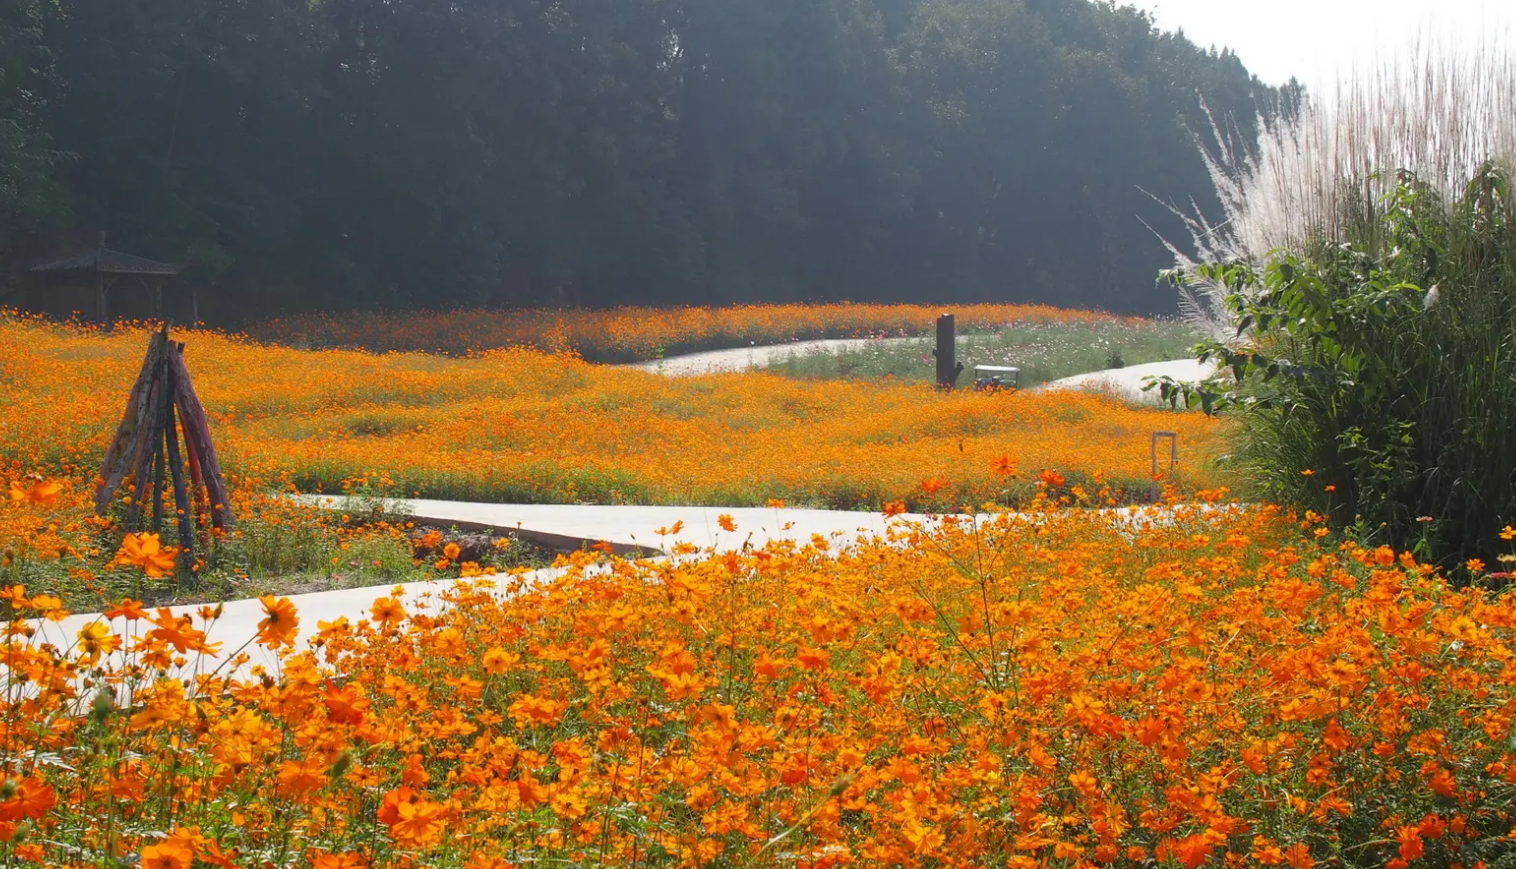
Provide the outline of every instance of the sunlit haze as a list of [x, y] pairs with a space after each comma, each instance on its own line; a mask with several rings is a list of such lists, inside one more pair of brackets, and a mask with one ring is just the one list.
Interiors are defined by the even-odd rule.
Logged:
[[1403, 51], [1419, 38], [1431, 37], [1439, 43], [1462, 49], [1495, 46], [1505, 50], [1516, 28], [1516, 2], [1509, 0], [1266, 0], [1140, 0], [1133, 5], [1154, 13], [1158, 26], [1165, 30], [1181, 29], [1195, 44], [1232, 48], [1251, 72], [1270, 84], [1282, 84], [1293, 76], [1318, 93], [1355, 65], [1372, 64], [1385, 52]]

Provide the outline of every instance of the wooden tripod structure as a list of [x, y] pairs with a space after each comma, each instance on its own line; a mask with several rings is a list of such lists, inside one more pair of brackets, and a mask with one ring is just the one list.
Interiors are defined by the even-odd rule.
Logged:
[[[130, 392], [125, 412], [105, 457], [95, 495], [96, 514], [104, 516], [118, 488], [131, 476], [133, 490], [126, 521], [129, 531], [142, 528], [144, 502], [152, 482], [153, 531], [162, 532], [162, 493], [166, 474], [171, 478], [176, 509], [181, 569], [190, 570], [194, 566], [195, 527], [205, 532], [207, 517], [211, 528], [224, 533], [234, 524], [226, 486], [213, 445], [205, 412], [193, 389], [182, 355], [185, 345], [170, 340], [167, 326], [152, 335], [140, 374]], [[192, 524], [191, 503], [192, 493], [198, 524]], [[182, 428], [184, 450], [179, 448]]]

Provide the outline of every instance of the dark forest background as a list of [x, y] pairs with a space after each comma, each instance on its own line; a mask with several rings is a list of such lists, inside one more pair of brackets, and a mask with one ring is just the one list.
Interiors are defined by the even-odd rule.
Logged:
[[18, 297], [25, 265], [92, 247], [97, 230], [110, 232], [110, 247], [186, 265], [209, 319], [224, 321], [304, 309], [723, 303], [757, 301], [1036, 301], [1133, 313], [1171, 309], [1172, 294], [1153, 285], [1169, 256], [1144, 221], [1171, 239], [1187, 234], [1150, 195], [1211, 211], [1215, 196], [1192, 133], [1210, 131], [1206, 110], [1249, 142], [1257, 115], [1299, 103], [1299, 87], [1267, 88], [1230, 53], [1201, 49], [1129, 7], [1060, 0], [0, 0], [0, 304]]

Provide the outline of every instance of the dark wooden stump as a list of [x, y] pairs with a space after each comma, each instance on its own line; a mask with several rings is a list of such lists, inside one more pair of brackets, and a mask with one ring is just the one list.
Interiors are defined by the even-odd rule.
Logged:
[[939, 388], [952, 390], [965, 366], [956, 360], [956, 340], [955, 315], [945, 312], [936, 321], [937, 328], [936, 347], [933, 352], [936, 362], [936, 381]]

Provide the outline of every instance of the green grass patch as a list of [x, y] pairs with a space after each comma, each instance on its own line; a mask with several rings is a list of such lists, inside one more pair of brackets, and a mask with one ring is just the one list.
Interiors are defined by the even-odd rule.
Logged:
[[[1114, 320], [1079, 323], [1014, 323], [992, 332], [960, 334], [955, 355], [966, 366], [959, 385], [970, 385], [975, 364], [1021, 367], [1023, 387], [1098, 370], [1191, 357], [1191, 349], [1203, 337], [1188, 324], [1169, 320], [1127, 321]], [[801, 352], [767, 367], [769, 371], [791, 377], [817, 379], [926, 381], [935, 377], [934, 338], [872, 340], [862, 347], [834, 351]]]

